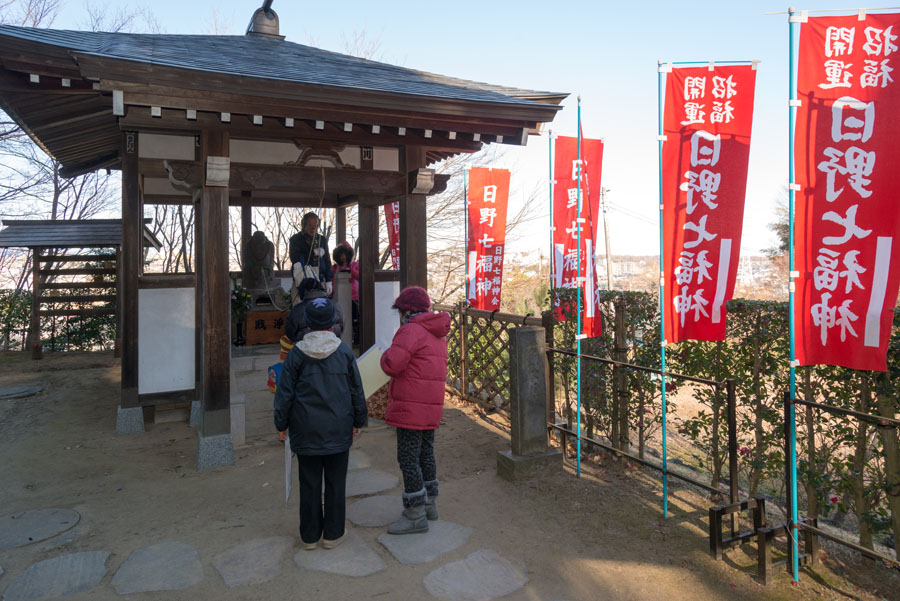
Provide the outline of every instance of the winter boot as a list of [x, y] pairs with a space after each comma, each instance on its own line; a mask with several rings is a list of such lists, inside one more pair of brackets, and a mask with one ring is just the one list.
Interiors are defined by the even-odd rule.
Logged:
[[428, 523], [426, 515], [425, 505], [427, 494], [424, 487], [422, 490], [415, 493], [403, 493], [402, 497], [404, 506], [401, 519], [391, 524], [388, 528], [387, 533], [396, 535], [416, 533], [428, 531]]
[[436, 478], [435, 480], [427, 481], [424, 484], [427, 493], [426, 498], [425, 509], [427, 520], [432, 521], [438, 520], [439, 518], [436, 502], [437, 497], [439, 493], [438, 485], [438, 481]]

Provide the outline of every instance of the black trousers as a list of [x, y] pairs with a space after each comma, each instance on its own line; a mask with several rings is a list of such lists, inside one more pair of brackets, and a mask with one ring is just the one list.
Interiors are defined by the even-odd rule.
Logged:
[[[346, 506], [346, 479], [349, 455], [348, 451], [342, 453], [327, 455], [298, 455], [300, 499], [300, 533], [302, 541], [308, 544], [317, 542], [323, 537], [327, 540], [339, 539], [344, 533]], [[324, 510], [322, 502], [322, 494], [323, 475], [324, 477]]]
[[396, 431], [397, 435], [397, 456], [404, 482], [404, 493], [413, 494], [422, 490], [426, 481], [433, 481], [437, 478], [434, 451], [434, 430], [412, 430], [398, 427]]

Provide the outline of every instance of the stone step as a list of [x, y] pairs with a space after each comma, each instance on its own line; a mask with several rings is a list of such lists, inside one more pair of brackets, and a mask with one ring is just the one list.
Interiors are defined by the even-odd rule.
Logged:
[[280, 353], [266, 354], [253, 356], [239, 357], [233, 357], [231, 360], [231, 370], [237, 372], [260, 370], [265, 370], [271, 365], [280, 362]]

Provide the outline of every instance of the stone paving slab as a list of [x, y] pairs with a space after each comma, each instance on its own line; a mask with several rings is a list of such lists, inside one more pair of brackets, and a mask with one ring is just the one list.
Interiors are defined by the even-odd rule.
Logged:
[[370, 469], [358, 470], [348, 473], [346, 483], [346, 497], [374, 494], [395, 488], [399, 483], [399, 479], [396, 475], [378, 470]]
[[424, 578], [423, 583], [430, 594], [445, 601], [487, 601], [510, 594], [524, 586], [528, 579], [526, 575], [518, 568], [492, 550], [485, 549], [474, 552], [462, 560], [449, 563], [431, 572]]
[[361, 499], [347, 506], [346, 514], [348, 519], [355, 525], [365, 527], [383, 527], [399, 519], [403, 508], [401, 497], [380, 495]]
[[259, 584], [273, 579], [281, 574], [281, 564], [285, 554], [292, 547], [293, 541], [289, 537], [277, 537], [259, 538], [245, 542], [214, 558], [212, 564], [224, 581], [228, 588], [233, 588], [239, 586]]
[[111, 582], [120, 596], [134, 593], [183, 589], [198, 583], [203, 580], [203, 571], [197, 551], [193, 547], [177, 541], [164, 541], [133, 552], [117, 571]]
[[99, 584], [107, 572], [106, 563], [110, 553], [103, 551], [90, 551], [63, 555], [33, 564], [18, 576], [4, 591], [3, 601], [28, 601], [53, 598], [70, 595], [90, 590]]
[[400, 563], [407, 565], [419, 564], [431, 562], [443, 555], [460, 547], [465, 544], [472, 533], [471, 528], [442, 520], [429, 522], [429, 531], [422, 533], [399, 535], [383, 534], [378, 537], [378, 541], [387, 548]]
[[73, 527], [78, 523], [80, 516], [78, 512], [68, 509], [42, 509], [40, 510], [29, 510], [5, 515], [0, 518], [0, 551], [18, 547], [47, 539], [57, 535]]
[[372, 466], [370, 457], [363, 451], [354, 449], [351, 449], [349, 456], [348, 469], [349, 471], [368, 468]]
[[349, 530], [343, 543], [335, 549], [327, 550], [320, 547], [312, 551], [302, 549], [295, 554], [294, 561], [298, 567], [306, 569], [354, 577], [365, 577], [384, 570], [387, 566], [380, 556], [355, 532]]
[[10, 400], [14, 399], [25, 398], [39, 394], [43, 390], [43, 385], [38, 384], [36, 385], [26, 385], [6, 387], [0, 387], [0, 400]]

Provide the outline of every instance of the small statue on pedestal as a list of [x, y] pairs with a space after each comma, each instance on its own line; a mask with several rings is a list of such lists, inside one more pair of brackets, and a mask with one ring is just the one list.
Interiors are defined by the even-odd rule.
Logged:
[[244, 243], [242, 255], [242, 285], [250, 293], [252, 300], [252, 308], [255, 309], [260, 304], [270, 308], [284, 298], [285, 293], [274, 277], [274, 259], [275, 249], [273, 244], [262, 231], [256, 231], [249, 240]]

